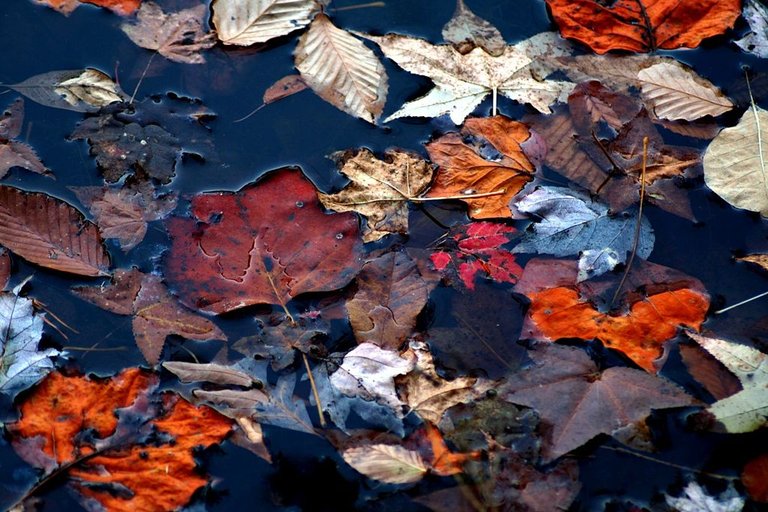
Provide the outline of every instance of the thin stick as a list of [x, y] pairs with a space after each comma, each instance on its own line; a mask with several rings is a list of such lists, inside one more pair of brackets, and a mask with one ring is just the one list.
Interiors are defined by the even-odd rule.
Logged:
[[384, 7], [386, 6], [385, 2], [381, 1], [376, 1], [372, 2], [365, 3], [359, 4], [355, 4], [336, 8], [332, 8], [329, 10], [336, 12], [346, 11], [374, 7]]
[[154, 58], [157, 52], [153, 52], [148, 61], [141, 75], [139, 80], [136, 85], [134, 90], [128, 103], [131, 104], [133, 103], [140, 86], [143, 81]]
[[262, 103], [262, 104], [253, 110], [245, 116], [233, 121], [233, 123], [238, 123], [243, 121], [249, 118], [265, 107], [268, 103]]
[[768, 296], [768, 291], [762, 293], [742, 301], [722, 309], [718, 310], [714, 312], [715, 315], [723, 313], [735, 308], [743, 305], [766, 296]]
[[627, 449], [619, 447], [601, 446], [599, 448], [627, 454], [646, 460], [674, 468], [699, 474], [713, 478], [731, 481], [739, 480], [740, 477], [736, 476], [731, 476], [708, 472], [685, 466], [676, 464], [656, 458]]
[[641, 232], [645, 190], [645, 182], [647, 163], [647, 152], [649, 139], [647, 136], [643, 138], [643, 156], [642, 160], [640, 198], [638, 213], [631, 253], [621, 280], [609, 304], [609, 309], [612, 307], [623, 287], [630, 271], [637, 251]]
[[310, 384], [315, 400], [317, 409], [319, 416], [321, 427], [325, 428], [326, 424], [319, 395], [308, 360], [306, 354], [302, 352], [302, 356], [305, 367], [309, 378]]
[[492, 92], [492, 115], [495, 116], [497, 115], [497, 87], [493, 87]]

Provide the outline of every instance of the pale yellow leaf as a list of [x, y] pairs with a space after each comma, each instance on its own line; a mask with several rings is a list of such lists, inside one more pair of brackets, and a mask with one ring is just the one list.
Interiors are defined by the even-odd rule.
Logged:
[[271, 39], [285, 35], [309, 24], [318, 8], [316, 0], [215, 0], [212, 4], [213, 15], [212, 22], [217, 31], [218, 37], [224, 44], [247, 46], [256, 43], [266, 42]]
[[387, 483], [402, 484], [415, 482], [421, 479], [427, 472], [426, 464], [418, 453], [396, 445], [375, 444], [347, 449], [342, 452], [342, 456], [347, 463], [359, 472], [372, 479]]

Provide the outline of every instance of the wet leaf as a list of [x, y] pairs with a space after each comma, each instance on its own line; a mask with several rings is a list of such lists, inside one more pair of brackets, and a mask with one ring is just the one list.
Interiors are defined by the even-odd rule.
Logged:
[[274, 83], [264, 92], [262, 103], [265, 105], [275, 102], [304, 90], [308, 87], [300, 75], [287, 75]]
[[459, 226], [452, 237], [445, 239], [439, 246], [440, 250], [434, 252], [429, 256], [435, 269], [446, 275], [456, 275], [467, 289], [474, 290], [476, 277], [481, 274], [495, 282], [514, 284], [522, 273], [522, 268], [516, 263], [514, 254], [500, 247], [510, 241], [516, 232], [514, 228], [501, 223], [485, 222], [476, 222]]
[[12, 187], [0, 186], [0, 243], [16, 254], [43, 267], [84, 276], [106, 276], [109, 268], [109, 256], [105, 249], [97, 227], [84, 219], [83, 215], [70, 205], [44, 193], [27, 193]]
[[251, 44], [265, 42], [271, 39], [288, 34], [309, 24], [319, 7], [315, 0], [215, 0], [212, 4], [213, 11], [212, 22], [217, 32], [217, 37], [225, 44], [246, 46]]
[[192, 363], [176, 361], [167, 361], [162, 364], [163, 368], [167, 369], [175, 375], [183, 382], [208, 382], [223, 386], [230, 385], [248, 387], [261, 381], [255, 381], [250, 375], [231, 366], [214, 363]]
[[734, 42], [745, 51], [761, 58], [768, 58], [768, 9], [762, 3], [757, 0], [746, 0], [743, 11], [743, 15], [749, 24], [751, 31], [741, 39]]
[[422, 458], [418, 452], [409, 450], [401, 446], [381, 444], [373, 444], [346, 449], [341, 454], [345, 461], [356, 470], [372, 479], [391, 484], [405, 484], [419, 481], [427, 472], [427, 468]]
[[258, 334], [242, 338], [233, 344], [233, 348], [239, 352], [251, 358], [270, 358], [273, 371], [280, 371], [292, 365], [297, 351], [306, 354], [319, 347], [315, 343], [326, 337], [329, 330], [327, 323], [320, 320], [312, 319], [303, 316], [292, 322], [285, 317], [278, 323], [268, 323], [264, 325], [259, 322], [261, 328]]
[[465, 4], [463, 0], [457, 0], [456, 9], [451, 20], [442, 28], [442, 34], [445, 41], [451, 43], [459, 53], [466, 54], [475, 48], [481, 48], [493, 56], [500, 56], [504, 51], [506, 43], [497, 28], [487, 21], [474, 14]]
[[53, 71], [33, 76], [19, 83], [6, 86], [45, 106], [82, 112], [94, 112], [105, 106], [118, 102], [122, 102], [127, 98], [116, 83], [106, 74], [96, 69], [89, 68], [80, 70]]
[[7, 250], [3, 248], [0, 248], [0, 291], [7, 287], [11, 272], [11, 262], [9, 254]]
[[[579, 255], [579, 270], [577, 281], [583, 281], [603, 274], [627, 261], [627, 255], [634, 250], [634, 235], [637, 221], [636, 214], [625, 214], [611, 215], [608, 207], [593, 201], [586, 195], [565, 188], [553, 187], [541, 187], [517, 201], [516, 206], [519, 211], [535, 215], [540, 218], [520, 239], [513, 249], [512, 253], [530, 253], [549, 254], [560, 257], [564, 256]], [[652, 251], [655, 240], [653, 229], [644, 216], [640, 226], [640, 237], [635, 251], [640, 258], [647, 258]]]
[[73, 291], [77, 296], [113, 313], [133, 316], [132, 322], [133, 332], [138, 346], [148, 363], [152, 365], [158, 364], [167, 335], [176, 335], [193, 340], [227, 339], [225, 334], [211, 321], [185, 308], [167, 291], [159, 276], [152, 274], [145, 274], [134, 268], [128, 271], [122, 270], [115, 271], [113, 283], [107, 286], [73, 288]]
[[90, 4], [102, 7], [107, 8], [120, 15], [127, 16], [133, 13], [139, 6], [142, 0], [32, 0], [36, 3], [48, 6], [66, 15], [70, 14], [74, 10], [79, 6], [83, 4]]
[[254, 304], [285, 304], [292, 298], [303, 293], [334, 290], [345, 286], [357, 273], [361, 266], [358, 255], [361, 250], [357, 220], [353, 214], [324, 214], [311, 183], [304, 178], [298, 170], [284, 169], [268, 174], [255, 185], [249, 185], [237, 192], [204, 193], [193, 198], [191, 205], [192, 219], [172, 218], [167, 223], [173, 242], [164, 267], [166, 279], [184, 303], [194, 308], [215, 313], [222, 313]]
[[548, 435], [544, 438], [544, 460], [551, 461], [575, 449], [601, 433], [610, 435], [615, 431], [636, 422], [644, 421], [652, 410], [690, 405], [694, 403], [694, 399], [670, 381], [639, 370], [615, 366], [601, 372], [582, 349], [545, 343], [529, 353], [536, 364], [526, 370], [509, 375], [507, 382], [500, 388], [500, 394], [505, 400], [536, 409], [548, 427]]
[[425, 306], [430, 292], [435, 284], [424, 279], [418, 269], [415, 261], [403, 252], [391, 252], [366, 262], [357, 278], [358, 290], [346, 304], [350, 322], [358, 343], [369, 342], [386, 349], [397, 350], [412, 333], [416, 324], [417, 317]]
[[752, 500], [762, 503], [768, 502], [768, 454], [763, 454], [754, 458], [745, 464], [741, 474], [741, 481]]
[[354, 152], [342, 152], [333, 154], [332, 158], [337, 162], [340, 172], [352, 181], [339, 193], [331, 194], [318, 193], [318, 197], [325, 207], [338, 212], [357, 212], [364, 216], [367, 222], [363, 234], [363, 242], [376, 241], [389, 234], [395, 233], [408, 234], [408, 201], [419, 197], [426, 191], [432, 179], [433, 169], [429, 163], [415, 155], [401, 150], [391, 150], [385, 153], [384, 159], [377, 158], [370, 150], [364, 148]]
[[312, 22], [308, 30], [300, 39], [294, 53], [296, 67], [305, 83], [323, 99], [348, 114], [376, 124], [385, 104], [388, 87], [385, 69], [375, 54], [360, 41], [349, 33], [336, 27], [325, 14], [318, 14]]
[[0, 179], [4, 177], [12, 167], [21, 167], [45, 175], [48, 171], [32, 147], [22, 142], [15, 140], [20, 134], [24, 115], [24, 101], [18, 97], [5, 111], [0, 118]]
[[541, 33], [519, 43], [505, 47], [503, 53], [494, 57], [478, 46], [464, 56], [451, 45], [434, 45], [424, 40], [395, 34], [384, 36], [365, 36], [379, 45], [383, 53], [408, 72], [433, 79], [435, 87], [424, 96], [405, 104], [396, 112], [388, 117], [385, 122], [402, 117], [435, 117], [450, 113], [451, 120], [458, 126], [488, 94], [501, 94], [515, 101], [529, 104], [541, 112], [549, 113], [551, 103], [563, 100], [574, 85], [556, 80], [545, 80], [535, 72], [536, 60], [545, 55], [551, 57], [568, 54], [568, 48], [552, 33]]
[[742, 389], [739, 380], [725, 368], [723, 364], [701, 347], [696, 345], [679, 344], [679, 349], [682, 360], [691, 376], [706, 389], [713, 398], [717, 400], [733, 395]]
[[564, 37], [576, 40], [588, 46], [597, 53], [604, 53], [611, 50], [626, 50], [636, 52], [646, 52], [660, 49], [693, 48], [698, 46], [703, 39], [721, 34], [733, 26], [740, 13], [740, 0], [620, 0], [606, 4], [598, 0], [546, 0], [556, 24]]
[[[78, 491], [84, 503], [97, 503], [106, 510], [174, 510], [186, 504], [196, 490], [209, 482], [196, 466], [192, 451], [199, 446], [206, 447], [221, 442], [231, 430], [231, 422], [206, 407], [196, 407], [172, 395], [158, 396], [154, 390], [157, 384], [156, 379], [137, 369], [129, 369], [112, 379], [92, 380], [85, 377], [66, 377], [54, 372], [21, 403], [21, 420], [9, 426], [16, 451], [31, 464], [48, 472], [67, 465], [72, 465], [67, 471], [71, 485]], [[158, 433], [150, 441], [147, 437], [152, 429]]]
[[194, 64], [201, 64], [205, 62], [205, 57], [200, 53], [216, 44], [214, 35], [203, 30], [203, 24], [207, 9], [206, 5], [201, 5], [176, 12], [166, 13], [156, 3], [148, 1], [142, 4], [137, 13], [135, 23], [122, 23], [121, 28], [135, 44], [143, 48], [156, 51], [161, 55], [175, 62]]
[[451, 132], [425, 145], [431, 160], [439, 166], [435, 180], [427, 197], [457, 196], [489, 193], [488, 197], [473, 199], [462, 199], [469, 207], [469, 216], [474, 219], [512, 217], [508, 202], [533, 178], [534, 166], [524, 152], [523, 145], [532, 136], [527, 126], [504, 116], [495, 116], [488, 118], [471, 118], [466, 121], [461, 133]]
[[679, 512], [698, 512], [702, 511], [713, 512], [739, 512], [743, 510], [745, 503], [744, 498], [740, 497], [735, 490], [731, 486], [723, 493], [717, 496], [711, 495], [695, 481], [691, 481], [683, 490], [683, 494], [678, 497], [673, 497], [665, 494], [665, 499], [668, 506]]

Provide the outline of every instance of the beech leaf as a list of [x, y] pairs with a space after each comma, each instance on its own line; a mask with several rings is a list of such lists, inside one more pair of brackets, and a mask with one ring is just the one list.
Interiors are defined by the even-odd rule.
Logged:
[[372, 444], [363, 446], [345, 449], [341, 454], [345, 461], [356, 470], [372, 479], [391, 484], [401, 484], [417, 482], [427, 473], [427, 467], [418, 452], [409, 450], [401, 446], [381, 444]]
[[246, 46], [256, 43], [261, 43], [288, 34], [309, 24], [319, 7], [315, 0], [215, 0], [212, 4], [213, 15], [212, 22], [216, 30], [218, 38], [225, 44]]
[[19, 83], [7, 86], [32, 100], [45, 106], [82, 112], [92, 112], [110, 104], [123, 101], [127, 98], [116, 83], [106, 74], [96, 69], [88, 68], [80, 70], [53, 71], [33, 76]]

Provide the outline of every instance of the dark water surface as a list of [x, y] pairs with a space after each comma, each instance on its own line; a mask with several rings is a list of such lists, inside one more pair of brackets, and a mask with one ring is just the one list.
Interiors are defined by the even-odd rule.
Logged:
[[[308, 90], [267, 107], [242, 123], [232, 123], [260, 104], [263, 91], [277, 79], [294, 72], [292, 54], [299, 32], [257, 48], [209, 50], [206, 66], [175, 64], [156, 55], [136, 97], [172, 94], [197, 98], [218, 117], [208, 122], [213, 145], [203, 152], [204, 159], [186, 158], [177, 167], [177, 176], [169, 188], [187, 195], [210, 190], [235, 190], [267, 171], [286, 165], [299, 165], [320, 190], [331, 191], [345, 184], [327, 155], [335, 151], [366, 146], [377, 152], [394, 146], [425, 153], [421, 144], [438, 132], [453, 128], [447, 120], [403, 119], [378, 128], [338, 111]], [[276, 463], [272, 465], [227, 442], [202, 455], [214, 483], [204, 500], [208, 510], [425, 510], [396, 491], [376, 502], [365, 500], [380, 491], [343, 463], [333, 447], [318, 438], [269, 427], [264, 428]], [[67, 17], [26, 0], [0, 0], [0, 83], [14, 83], [46, 71], [94, 67], [116, 77], [130, 95], [152, 53], [135, 46], [118, 28], [123, 19], [104, 10], [85, 5]], [[690, 193], [697, 226], [650, 206], [646, 211], [657, 237], [651, 261], [681, 270], [704, 281], [716, 307], [735, 302], [768, 289], [768, 278], [733, 260], [734, 254], [768, 250], [766, 222], [756, 216], [732, 208], [700, 185]], [[125, 351], [72, 352], [74, 363], [84, 371], [107, 375], [145, 362], [133, 343], [130, 318], [109, 314], [72, 296], [70, 286], [94, 283], [38, 268], [14, 257], [13, 284], [29, 274], [35, 275], [28, 292], [80, 332], [68, 341], [46, 328], [48, 342], [55, 346], [125, 347]], [[81, 207], [67, 186], [100, 185], [104, 182], [84, 141], [66, 141], [82, 114], [49, 108], [26, 100], [23, 140], [32, 145], [56, 177], [56, 181], [16, 168], [2, 182], [32, 191], [44, 191]], [[676, 468], [609, 450], [618, 444], [603, 440], [579, 450], [583, 490], [571, 509], [575, 511], [602, 510], [607, 499], [658, 504], [659, 494], [683, 483], [685, 472]], [[680, 414], [657, 414], [654, 420], [660, 434], [656, 457], [678, 465], [726, 475], [736, 475], [745, 461], [768, 447], [768, 434], [762, 432], [746, 435], [693, 434], [686, 429]], [[373, 33], [399, 32], [442, 43], [441, 28], [453, 13], [454, 0], [387, 0], [386, 7], [330, 12], [336, 26]], [[737, 29], [694, 50], [668, 52], [729, 92], [743, 86], [742, 64], [764, 72], [768, 65], [742, 53], [728, 41], [745, 30], [741, 20]], [[472, 1], [469, 6], [479, 15], [495, 24], [510, 44], [553, 27], [541, 0]], [[144, 243], [126, 255], [114, 245], [109, 246], [115, 269], [137, 264], [145, 272], [154, 269], [167, 242], [161, 223], [153, 224]], [[706, 327], [718, 333], [748, 332], [755, 338], [768, 339], [768, 331], [750, 328], [766, 318], [766, 301], [758, 301], [708, 321]], [[32, 472], [0, 438], [0, 510], [17, 499], [12, 491], [29, 483]], [[403, 72], [392, 62], [383, 58], [390, 84], [385, 116], [431, 87], [429, 80]], [[444, 232], [420, 210], [412, 210], [409, 246], [422, 249]], [[233, 341], [254, 331], [253, 317], [245, 312], [224, 316], [216, 321]], [[78, 510], [79, 506], [61, 484], [42, 494], [45, 511]], [[462, 206], [446, 204], [427, 207], [430, 214], [449, 224], [465, 220]], [[186, 343], [202, 359], [211, 358], [221, 344]], [[671, 378], [686, 379], [676, 351], [664, 372]], [[501, 99], [501, 112], [518, 119], [529, 110]], [[177, 342], [170, 342], [163, 357], [170, 359], [185, 357]], [[158, 2], [168, 11], [188, 6], [189, 2], [171, 0]], [[17, 95], [12, 92], [0, 96], [0, 108], [11, 102]], [[435, 480], [435, 489], [452, 485], [451, 479]], [[489, 114], [489, 99], [478, 108], [477, 115]], [[697, 141], [668, 139], [667, 143], [692, 145]], [[354, 0], [334, 0], [333, 6], [351, 5]], [[352, 338], [342, 327], [340, 344]], [[505, 315], [504, 304], [499, 304], [498, 315]], [[177, 381], [165, 374], [166, 385]], [[728, 118], [733, 124], [742, 110]]]

